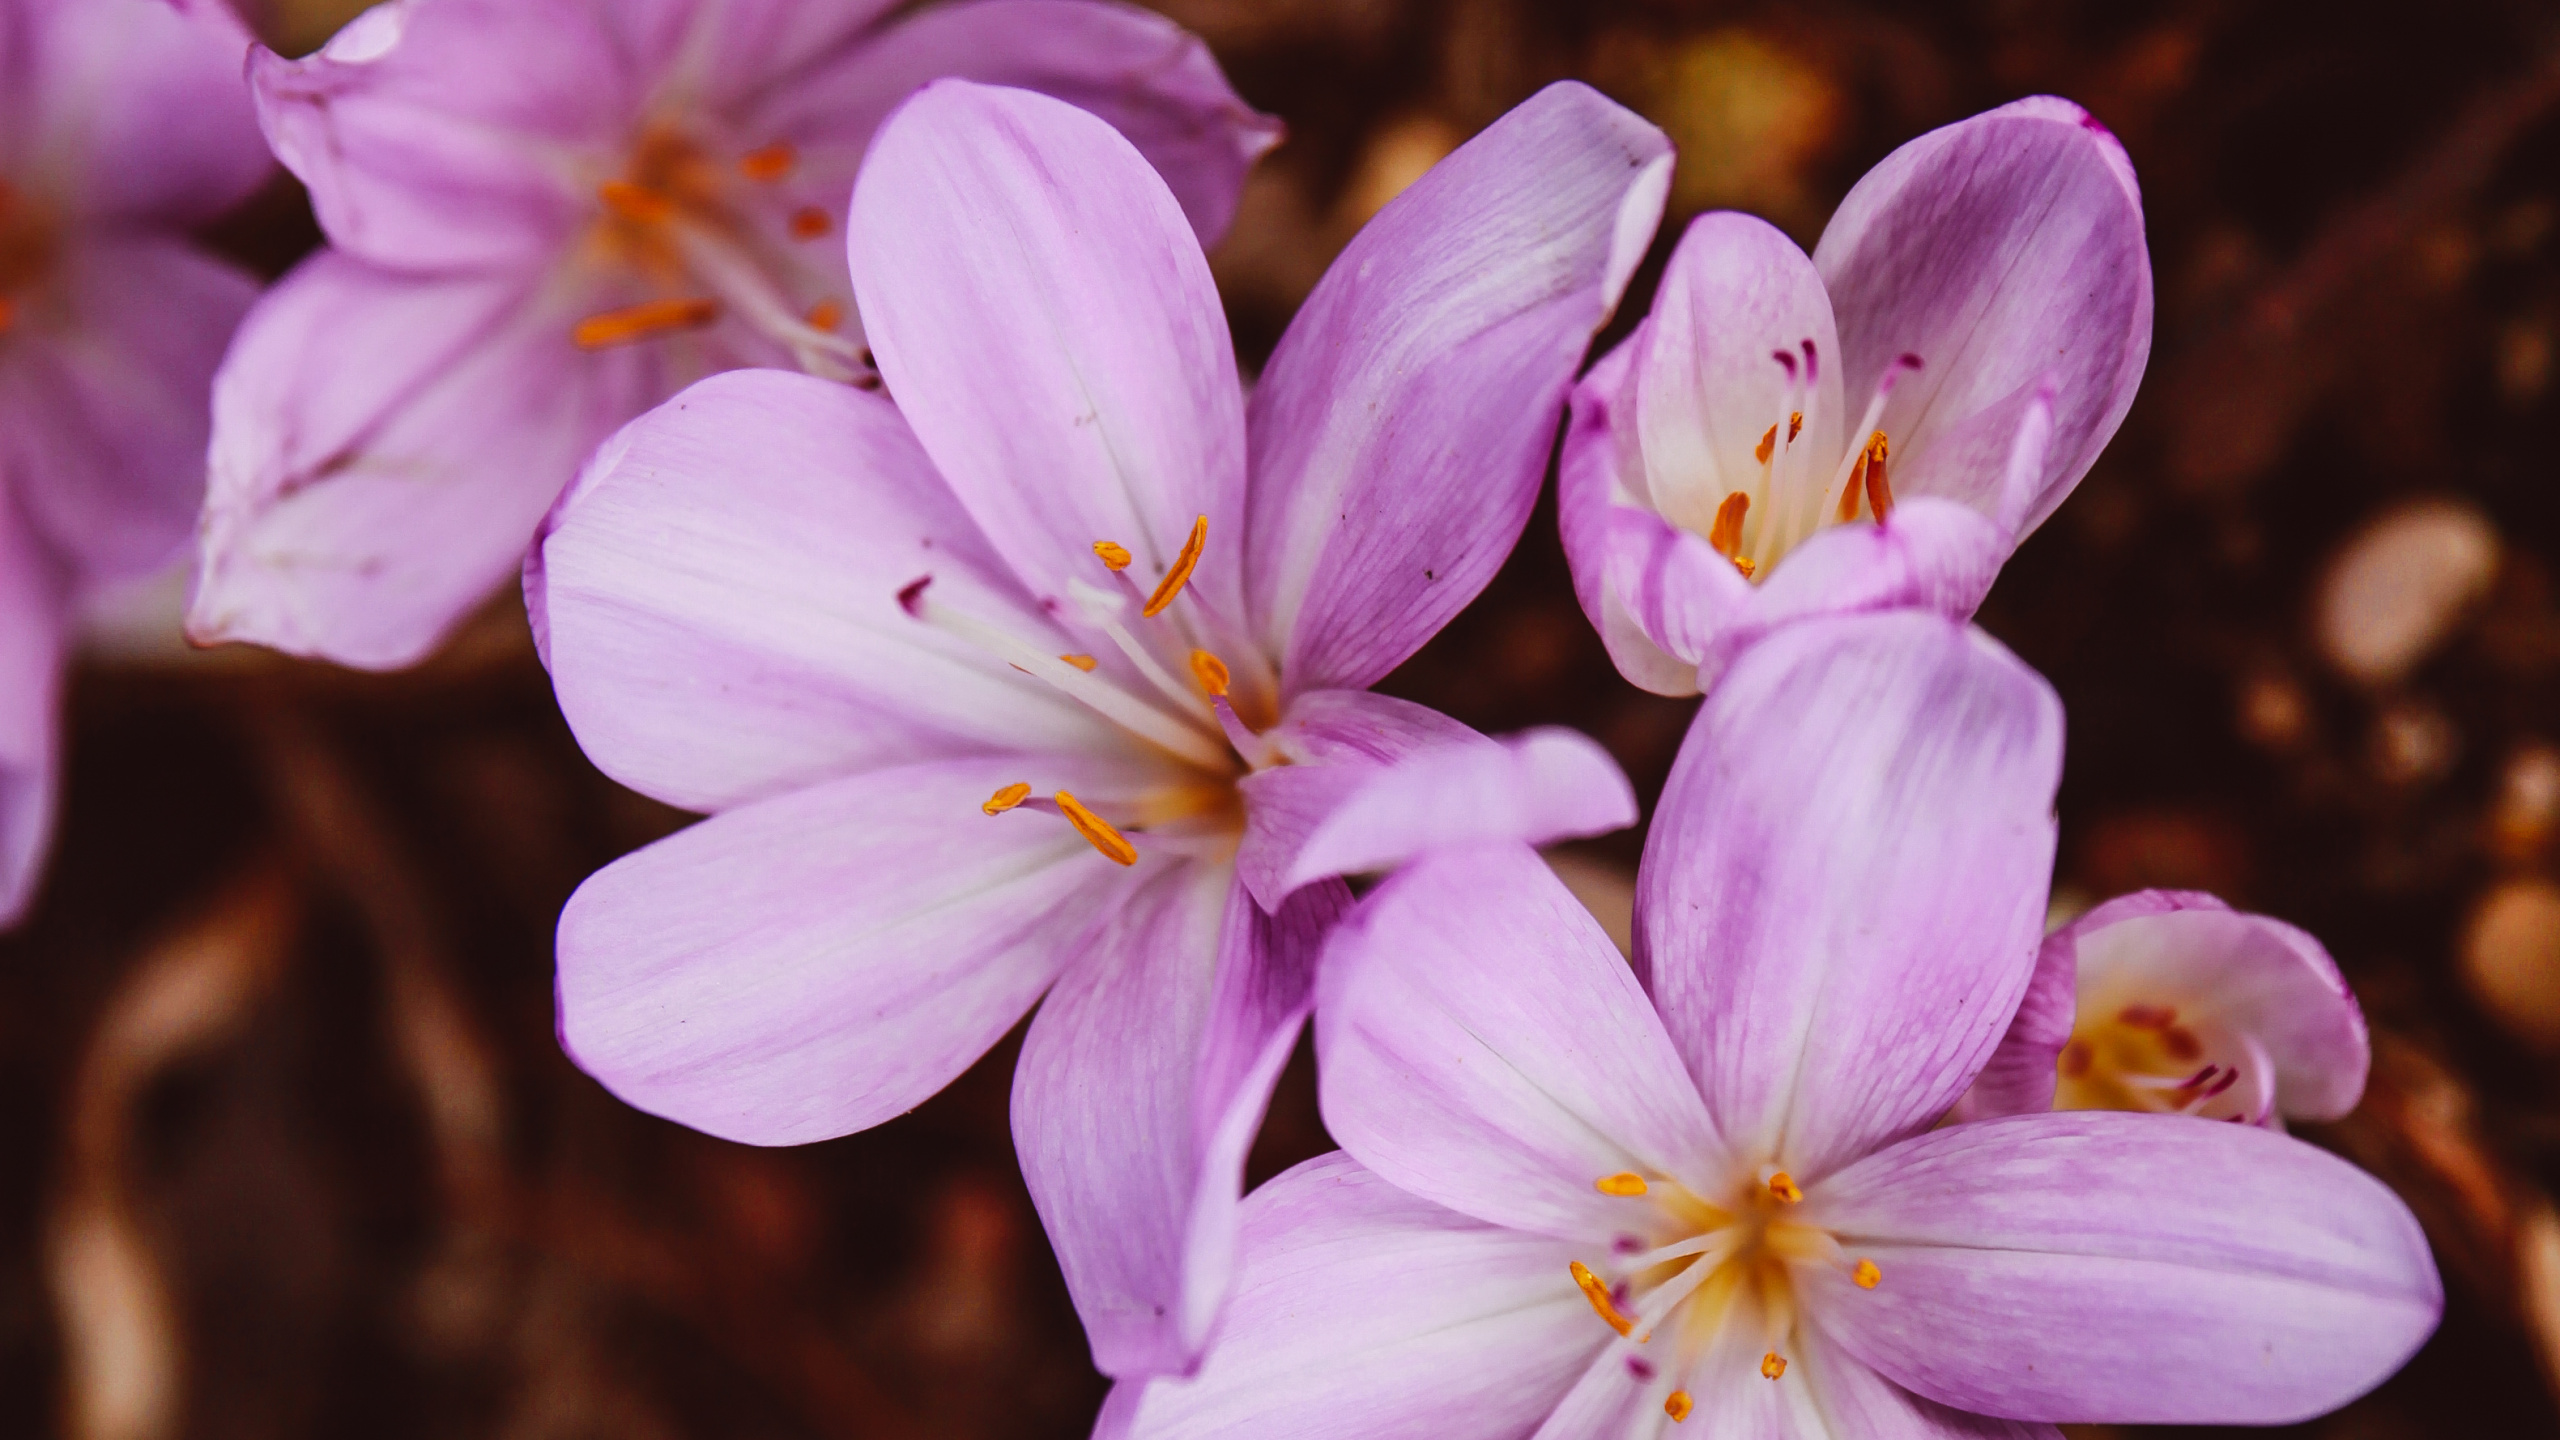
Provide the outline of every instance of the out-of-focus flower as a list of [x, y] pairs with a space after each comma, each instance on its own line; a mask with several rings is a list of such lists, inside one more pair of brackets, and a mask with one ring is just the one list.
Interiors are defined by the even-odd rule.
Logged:
[[2127, 411], [2147, 360], [2154, 302], [2138, 190], [2122, 148], [2077, 105], [2040, 96], [1935, 131], [1901, 147], [1851, 189], [1810, 258], [1769, 223], [1731, 211], [1699, 216], [1677, 247], [1652, 314], [1577, 387], [1563, 461], [1560, 517], [1580, 599], [1626, 678], [1647, 689], [1676, 696], [1708, 687], [1743, 645], [1794, 618], [1847, 611], [1918, 606], [1969, 617], [2009, 554], [2078, 484]]
[[49, 836], [55, 783], [56, 715], [68, 607], [86, 589], [156, 569], [182, 548], [203, 495], [206, 392], [224, 346], [257, 293], [254, 279], [187, 244], [185, 233], [246, 197], [271, 171], [240, 73], [251, 40], [219, 0], [0, 0], [0, 922], [16, 919], [26, 904]]
[[1100, 0], [969, 0], [890, 18], [887, 0], [385, 0], [305, 60], [257, 52], [251, 70], [262, 119], [278, 157], [307, 183], [331, 246], [284, 280], [246, 326], [216, 385], [212, 471], [189, 633], [201, 642], [243, 640], [368, 668], [413, 663], [517, 570], [538, 523], [591, 449], [618, 426], [700, 377], [738, 366], [783, 366], [852, 380], [870, 375], [839, 233], [856, 167], [881, 117], [927, 79], [953, 74], [1047, 91], [1084, 106], [1123, 129], [1162, 171], [1202, 236], [1223, 231], [1247, 169], [1279, 130], [1236, 98], [1203, 45], [1159, 16]]
[[2360, 1010], [2324, 946], [2302, 930], [2269, 917], [2240, 913], [2207, 893], [2151, 890], [2112, 899], [2045, 938], [2029, 988], [2006, 1037], [1957, 1112], [1971, 1119], [2047, 1110], [2117, 1109], [2190, 1115], [2281, 1128], [2284, 1119], [2331, 1120], [2347, 1114], [2360, 1098], [2370, 1064], [2368, 1033]]
[[570, 900], [559, 931], [561, 1034], [577, 1061], [636, 1106], [750, 1143], [800, 1143], [879, 1124], [938, 1091], [1040, 1001], [1015, 1074], [1019, 1157], [1103, 1369], [1122, 1375], [1179, 1370], [1195, 1359], [1225, 1292], [1242, 1158], [1307, 1005], [1315, 946], [1349, 897], [1338, 877], [1473, 835], [1544, 839], [1629, 824], [1633, 795], [1597, 746], [1561, 731], [1496, 743], [1422, 707], [1366, 693], [1485, 585], [1526, 523], [1573, 370], [1658, 222], [1670, 154], [1655, 129], [1579, 84], [1550, 87], [1432, 169], [1356, 236], [1284, 336], [1247, 406], [1207, 264], [1171, 193], [1123, 138], [1085, 113], [1031, 92], [942, 81], [885, 125], [853, 195], [852, 277], [894, 405], [854, 387], [762, 370], [697, 385], [610, 440], [563, 500], [527, 566], [527, 594], [563, 710], [591, 758], [625, 784], [714, 818], [600, 871]]
[[2268, 1130], [2124, 1113], [2042, 1114], [1935, 1127], [1990, 1052], [2030, 976], [2052, 845], [2062, 717], [2050, 690], [2005, 652], [1939, 616], [1904, 614], [1812, 620], [1752, 648], [1711, 696], [1670, 778], [1643, 861], [1634, 973], [1544, 867], [1518, 847], [1432, 854], [1392, 878], [1336, 931], [1319, 974], [1318, 1049], [1325, 1122], [1347, 1151], [1302, 1165], [1245, 1202], [1236, 1295], [1197, 1378], [1121, 1384], [1096, 1431], [1114, 1437], [1413, 1440], [1450, 1433], [1555, 1437], [1758, 1436], [2056, 1437], [2048, 1421], [2279, 1423], [2338, 1406], [2390, 1374], [2434, 1328], [2442, 1292], [2419, 1225], [2389, 1189], [2329, 1154]]

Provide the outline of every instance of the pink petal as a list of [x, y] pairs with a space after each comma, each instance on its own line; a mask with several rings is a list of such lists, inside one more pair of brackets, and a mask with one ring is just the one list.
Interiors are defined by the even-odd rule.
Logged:
[[732, 810], [624, 858], [587, 879], [564, 909], [558, 939], [560, 1035], [573, 1060], [631, 1105], [725, 1138], [762, 1145], [798, 1144], [861, 1130], [913, 1108], [947, 1084], [1014, 1025], [1130, 885], [1063, 822], [1031, 812], [986, 817], [978, 807], [992, 791], [1019, 777], [1021, 757], [990, 757], [880, 771]]
[[1230, 1285], [1244, 1157], [1307, 1011], [1316, 946], [1350, 897], [1339, 884], [1301, 892], [1275, 917], [1259, 911], [1225, 865], [1177, 864], [1154, 869], [1062, 978], [1033, 1023], [1015, 1076], [1014, 1125], [1018, 1156], [1094, 1349], [1096, 1367], [1116, 1377], [1187, 1372], [1197, 1363]]
[[1987, 1119], [2006, 1115], [2042, 1113], [2052, 1108], [2057, 1091], [2057, 1061], [2075, 1026], [2076, 952], [2071, 926], [2044, 937], [2032, 976], [2006, 1034], [1953, 1113], [1961, 1120]]
[[1169, 191], [1131, 144], [1096, 117], [1047, 96], [944, 80], [922, 90], [881, 129], [856, 185], [849, 237], [855, 289], [882, 373], [922, 444], [996, 547], [1039, 597], [1063, 597], [1071, 579], [1108, 580], [1092, 545], [1112, 540], [1137, 556], [1129, 574], [1147, 588], [1169, 569], [1199, 516], [1207, 516], [1206, 546], [1183, 603], [1237, 616], [1243, 491], [1243, 412], [1229, 336], [1200, 246]]
[[1896, 385], [1880, 426], [1892, 437], [1897, 493], [1945, 495], [1991, 513], [1990, 471], [1957, 440], [1974, 417], [2050, 381], [2055, 386], [2053, 438], [2019, 536], [2039, 525], [2087, 470], [2128, 410], [2148, 357], [2154, 299], [2138, 189], [2122, 147], [2077, 105], [2036, 96], [1932, 132], [1901, 147], [1860, 181], [1838, 208], [1814, 254], [1839, 319], [1847, 403], [1862, 406], [1888, 365], [1911, 353], [1925, 362]]
[[191, 536], [204, 497], [208, 391], [225, 344], [258, 292], [254, 279], [173, 239], [84, 233], [66, 248], [50, 286], [21, 297], [24, 308], [0, 355], [0, 466], [35, 526], [84, 583], [135, 576], [165, 566]]
[[1565, 393], [1592, 335], [1608, 317], [1657, 225], [1671, 167], [1668, 143], [1651, 125], [1578, 83], [1560, 82], [1520, 105], [1400, 194], [1351, 242], [1298, 313], [1258, 384], [1251, 404], [1253, 620], [1291, 690], [1366, 688], [1414, 651], [1483, 588], [1521, 533], [1545, 468]]
[[1318, 1049], [1326, 1126], [1353, 1156], [1408, 1191], [1488, 1222], [1606, 1245], [1648, 1210], [1645, 1202], [1600, 1193], [1594, 1182], [1624, 1172], [1677, 1178], [1702, 1194], [1723, 1192], [1723, 1149], [1660, 1021], [1601, 927], [1526, 846], [1495, 846], [1427, 856], [1384, 883], [1335, 935], [1318, 981]]
[[52, 176], [60, 187], [54, 198], [79, 217], [182, 227], [200, 224], [245, 199], [273, 171], [242, 73], [253, 42], [228, 4], [135, 0], [23, 0], [12, 7], [16, 23], [29, 27], [6, 83], [18, 92], [0, 105], [24, 108], [25, 135], [0, 118], [0, 149], [16, 150], [26, 172]]
[[1292, 760], [1248, 776], [1239, 787], [1247, 802], [1247, 826], [1237, 866], [1258, 901], [1270, 908], [1294, 889], [1322, 877], [1383, 871], [1426, 850], [1508, 840], [1535, 845], [1622, 829], [1638, 816], [1632, 790], [1606, 751], [1576, 732], [1548, 727], [1493, 740], [1419, 706], [1367, 692], [1321, 691], [1296, 696], [1282, 724], [1267, 734]]
[[588, 756], [619, 781], [683, 808], [713, 811], [843, 774], [947, 755], [1010, 750], [1111, 752], [1124, 747], [1118, 733], [1048, 686], [904, 611], [899, 595], [914, 580], [929, 579], [933, 599], [1062, 654], [1080, 648], [1012, 581], [884, 397], [778, 370], [715, 375], [627, 426], [603, 446], [556, 509], [527, 571], [527, 592], [562, 709]]
[[2180, 1424], [2282, 1424], [2342, 1406], [2393, 1373], [2435, 1328], [2442, 1288], [2416, 1220], [2385, 1186], [2333, 1156], [2268, 1130], [2178, 1117], [2078, 1112], [2004, 1119], [1937, 1130], [1870, 1157], [1809, 1192], [1802, 1219], [1829, 1228], [1882, 1273], [1874, 1290], [1853, 1288], [1844, 1269], [1799, 1269], [1807, 1308], [1844, 1348], [1898, 1383], [1950, 1406], [2024, 1419]]
[[2062, 749], [2060, 705], [2040, 678], [1979, 632], [1922, 612], [1809, 620], [1772, 634], [1744, 654], [1712, 692], [1692, 728], [1657, 809], [1637, 886], [1637, 962], [1727, 1142], [1746, 1164], [1774, 1163], [1805, 1182], [1935, 1121], [1964, 1090], [2004, 1032], [2032, 970], [2056, 837], [2051, 809]]
[[59, 708], [64, 660], [64, 583], [57, 564], [5, 494], [0, 491], [0, 928], [17, 923], [31, 902], [51, 840], [58, 782]]
[[288, 275], [250, 314], [214, 383], [210, 486], [188, 633], [202, 643], [242, 640], [367, 668], [394, 668], [424, 657], [451, 627], [516, 574], [536, 525], [590, 449], [644, 406], [664, 381], [656, 356], [637, 348], [584, 354], [568, 343], [574, 317], [510, 277], [419, 280], [387, 273], [327, 250]]
[[1469, 1440], [1525, 1440], [1607, 1337], [1569, 1278], [1570, 1248], [1551, 1239], [1479, 1224], [1407, 1194], [1338, 1153], [1302, 1164], [1247, 1197], [1243, 1209], [1237, 1290], [1215, 1346], [1194, 1378], [1125, 1381], [1114, 1391], [1096, 1434], [1131, 1440], [1250, 1440], [1283, 1435], [1308, 1440], [1445, 1440], [1459, 1422]]

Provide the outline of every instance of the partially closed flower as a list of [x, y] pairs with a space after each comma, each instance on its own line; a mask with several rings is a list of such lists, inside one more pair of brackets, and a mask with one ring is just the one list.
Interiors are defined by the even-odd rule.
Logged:
[[2012, 549], [2067, 497], [2125, 416], [2149, 354], [2153, 293], [2138, 192], [2122, 148], [2079, 107], [2047, 96], [2018, 102], [1913, 140], [1852, 188], [1810, 258], [1767, 222], [1729, 211], [1698, 217], [1674, 254], [1651, 316], [1578, 386], [1564, 451], [1560, 518], [1580, 600], [1627, 679], [1661, 694], [1707, 689], [1742, 647], [1781, 624], [1811, 615], [1912, 606], [1969, 617]]

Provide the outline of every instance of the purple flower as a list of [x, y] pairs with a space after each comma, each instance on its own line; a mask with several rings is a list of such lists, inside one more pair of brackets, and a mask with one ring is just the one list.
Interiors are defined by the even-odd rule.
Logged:
[[1979, 1117], [2057, 1109], [2118, 1109], [2182, 1113], [2282, 1128], [2283, 1119], [2332, 1120], [2348, 1114], [2361, 1096], [2371, 1056], [2361, 1011], [2324, 947], [2315, 938], [2279, 920], [2235, 912], [2214, 896], [2194, 892], [2148, 891], [2112, 899], [2045, 939], [2026, 995], [2006, 1037], [1963, 1104], [1961, 1113]]
[[1118, 1375], [1181, 1369], [1197, 1355], [1224, 1293], [1243, 1153], [1306, 1009], [1316, 944], [1350, 897], [1337, 877], [1473, 836], [1538, 839], [1621, 827], [1636, 813], [1625, 780], [1590, 742], [1556, 731], [1496, 743], [1417, 705], [1365, 693], [1482, 588], [1525, 525], [1575, 364], [1618, 296], [1658, 217], [1671, 157], [1659, 132], [1581, 85], [1556, 85], [1499, 121], [1388, 205], [1330, 268], [1245, 402], [1208, 266], [1172, 194], [1118, 133], [1055, 99], [955, 81], [930, 85], [882, 128], [853, 197], [852, 277], [894, 405], [876, 393], [768, 370], [712, 378], [620, 432], [568, 492], [527, 568], [527, 594], [562, 708], [590, 756], [625, 784], [714, 818], [600, 871], [570, 901], [558, 934], [563, 1039], [579, 1063], [636, 1106], [749, 1143], [800, 1143], [879, 1124], [930, 1097], [1039, 1004], [1016, 1073], [1013, 1123], [1022, 1164], [1103, 1369]]
[[188, 245], [184, 234], [246, 197], [271, 172], [240, 74], [250, 38], [217, 0], [0, 0], [0, 924], [15, 920], [26, 906], [50, 833], [55, 783], [56, 719], [68, 605], [85, 588], [157, 569], [182, 548], [202, 499], [206, 391], [224, 344], [257, 293], [254, 279]]
[[2128, 409], [2148, 356], [2153, 298], [2138, 190], [2121, 146], [2079, 107], [2048, 97], [2023, 100], [1909, 142], [1863, 178], [1842, 203], [1810, 259], [1772, 225], [1741, 213], [1712, 213], [1695, 219], [1673, 256], [1652, 315], [1577, 387], [1563, 458], [1560, 519], [1581, 602], [1628, 680], [1662, 694], [1703, 690], [1756, 637], [1802, 616], [1911, 606], [1969, 617], [2012, 549], [2077, 485]]
[[246, 325], [216, 385], [211, 487], [189, 628], [199, 642], [243, 640], [368, 668], [412, 663], [516, 573], [540, 520], [598, 441], [693, 380], [738, 366], [784, 366], [851, 380], [870, 376], [839, 234], [855, 169], [881, 117], [926, 79], [955, 74], [1056, 93], [1121, 126], [1169, 179], [1196, 229], [1214, 239], [1231, 216], [1245, 171], [1279, 131], [1234, 96], [1205, 46], [1161, 17], [1101, 0], [966, 0], [891, 17], [889, 0], [385, 0], [305, 60], [257, 52], [250, 72], [273, 149], [307, 185], [331, 246], [284, 280]]
[[1809, 620], [1751, 648], [1712, 692], [1667, 784], [1639, 877], [1635, 970], [1543, 866], [1517, 846], [1434, 854], [1393, 877], [1336, 931], [1320, 972], [1317, 1035], [1326, 1123], [1347, 1150], [1289, 1172], [1245, 1202], [1236, 1295], [1196, 1380], [1120, 1385], [1097, 1433], [1141, 1437], [1495, 1437], [1738, 1436], [2055, 1436], [2051, 1421], [2278, 1423], [2338, 1406], [2392, 1372], [2432, 1330], [2441, 1288], [2416, 1221], [2384, 1186], [2327, 1153], [2268, 1130], [2159, 1115], [2080, 1111], [1937, 1126], [1991, 1053], [2030, 979], [2052, 850], [2062, 716], [2043, 682], [1979, 634], [1925, 612]]

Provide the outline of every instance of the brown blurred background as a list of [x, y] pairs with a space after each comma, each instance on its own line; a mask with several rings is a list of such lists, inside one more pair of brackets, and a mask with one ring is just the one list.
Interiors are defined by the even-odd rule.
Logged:
[[[2257, 0], [1948, 0], [1790, 5], [1627, 0], [1167, 0], [1293, 138], [1259, 170], [1217, 268], [1247, 360], [1265, 355], [1299, 299], [1360, 221], [1457, 142], [1550, 79], [1578, 75], [1654, 118], [1681, 147], [1673, 217], [1625, 309], [1640, 314], [1681, 220], [1703, 207], [1756, 210], [1808, 242], [1863, 167], [1917, 132], [2032, 91], [2078, 98], [2125, 139], [2144, 183], [2161, 304], [2152, 368], [2129, 423], [2079, 493], [2009, 567], [1981, 619], [2055, 682], [2070, 708], [2059, 904], [2149, 885], [2198, 886], [2310, 927], [2333, 947], [2375, 1022], [2376, 1076], [2360, 1112], [2312, 1134], [2398, 1186], [2430, 1229], [2451, 1291], [2439, 1337], [2377, 1395], [2295, 1432], [2338, 1440], [2560, 1434], [2560, 886], [2560, 449], [2560, 16], [2546, 0], [2314, 5]], [[7, 1433], [156, 1437], [1080, 1437], [1102, 1392], [1009, 1155], [1010, 1043], [921, 1111], [870, 1133], [795, 1151], [737, 1148], [628, 1111], [564, 1062], [552, 1037], [550, 926], [587, 872], [683, 822], [596, 775], [559, 721], [513, 601], [500, 601], [444, 658], [405, 676], [361, 677], [238, 651], [186, 658], [133, 622], [105, 623], [72, 688], [67, 817], [41, 907], [0, 956], [0, 1412]], [[1572, 603], [1548, 508], [1493, 589], [1388, 686], [1489, 730], [1562, 721], [1601, 737], [1651, 795], [1691, 710], [1623, 685]], [[282, 182], [212, 238], [272, 274], [317, 240], [299, 193]], [[1256, 1179], [1326, 1147], [1303, 1053], [1255, 1156]], [[269, 0], [255, 17], [280, 49], [307, 50], [357, 7], [346, 0]], [[1621, 905], [1638, 835], [1578, 851], [1576, 878]]]

